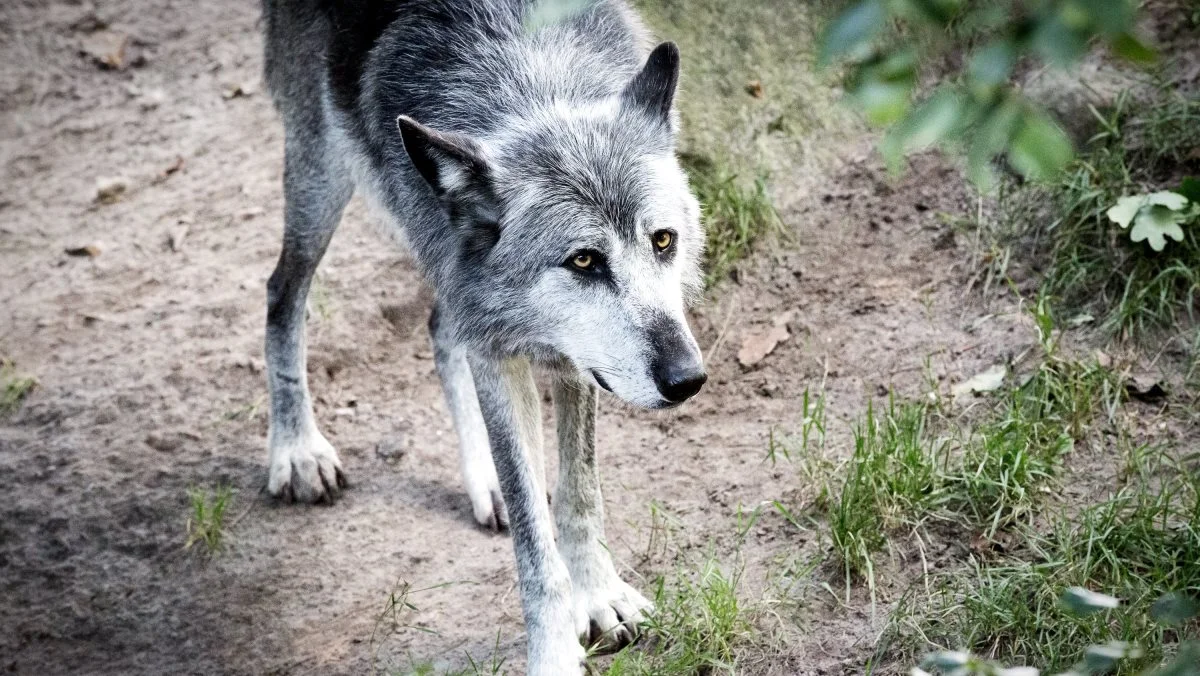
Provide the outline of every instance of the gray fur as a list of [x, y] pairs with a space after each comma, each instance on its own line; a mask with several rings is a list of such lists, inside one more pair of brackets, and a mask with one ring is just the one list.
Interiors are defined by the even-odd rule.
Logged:
[[[483, 525], [512, 530], [529, 639], [529, 674], [579, 674], [584, 653], [577, 638], [614, 648], [632, 639], [649, 602], [619, 578], [604, 546], [603, 509], [593, 436], [597, 386], [641, 407], [675, 406], [695, 393], [705, 381], [698, 348], [685, 322], [684, 307], [698, 292], [703, 237], [696, 203], [674, 156], [675, 117], [672, 111], [679, 57], [673, 45], [651, 47], [635, 14], [619, 0], [593, 0], [579, 13], [533, 31], [525, 27], [532, 0], [264, 0], [267, 80], [285, 125], [285, 229], [281, 257], [269, 283], [266, 351], [271, 404], [269, 491], [288, 499], [332, 501], [345, 482], [336, 452], [316, 427], [305, 375], [304, 304], [313, 275], [353, 189], [361, 189], [408, 245], [438, 297], [431, 328], [437, 367], [460, 440], [461, 461], [475, 517]], [[545, 499], [539, 404], [531, 369], [536, 364], [555, 372], [560, 472], [554, 506], [558, 543]]]

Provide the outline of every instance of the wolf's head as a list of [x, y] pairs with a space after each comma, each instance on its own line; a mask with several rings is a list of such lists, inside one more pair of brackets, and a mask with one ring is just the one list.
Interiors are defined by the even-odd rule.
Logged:
[[680, 403], [697, 393], [706, 379], [699, 348], [686, 323], [684, 302], [700, 292], [699, 260], [705, 243], [697, 205], [675, 156], [672, 108], [680, 61], [676, 47], [667, 42], [654, 50], [641, 70], [618, 93], [580, 106], [552, 101], [500, 123], [497, 131], [478, 138], [435, 131], [403, 116], [398, 122], [409, 157], [446, 208], [450, 218], [456, 260], [432, 263], [448, 270], [438, 291], [461, 339], [493, 350], [529, 353], [544, 360], [566, 360], [585, 378], [632, 404], [659, 409]]

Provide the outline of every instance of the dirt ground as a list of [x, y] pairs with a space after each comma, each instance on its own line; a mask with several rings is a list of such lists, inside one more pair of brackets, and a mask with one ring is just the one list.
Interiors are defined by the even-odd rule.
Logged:
[[[342, 454], [353, 487], [335, 507], [279, 507], [265, 496], [265, 388], [261, 355], [266, 281], [278, 252], [281, 223], [281, 129], [262, 87], [258, 3], [246, 1], [116, 0], [99, 6], [39, 0], [6, 0], [0, 14], [0, 351], [40, 383], [19, 411], [0, 425], [0, 474], [10, 491], [0, 506], [0, 670], [25, 674], [357, 674], [429, 660], [449, 668], [499, 655], [514, 673], [522, 671], [524, 640], [510, 541], [476, 527], [458, 476], [455, 439], [442, 399], [424, 326], [430, 303], [411, 260], [376, 230], [356, 197], [321, 269], [309, 324], [312, 383], [320, 425]], [[915, 393], [929, 356], [937, 378], [959, 381], [1033, 342], [1026, 320], [1010, 303], [965, 294], [962, 244], [941, 215], [975, 209], [953, 168], [922, 158], [901, 182], [889, 182], [863, 140], [841, 146], [821, 172], [772, 181], [791, 239], [763, 248], [692, 317], [713, 377], [700, 398], [674, 414], [639, 412], [603, 400], [599, 427], [610, 546], [629, 578], [640, 582], [707, 546], [732, 556], [737, 514], [796, 489], [794, 475], [764, 462], [770, 429], [795, 427], [801, 393], [824, 386], [830, 403], [831, 447], [848, 436], [848, 420], [890, 387]], [[815, 602], [794, 619], [801, 630], [778, 652], [747, 666], [747, 673], [857, 674], [881, 625], [864, 611], [832, 614]], [[189, 487], [234, 486], [229, 549], [211, 560], [183, 550]], [[779, 516], [764, 516], [740, 545], [748, 593], [764, 590], [774, 563], [815, 543], [786, 529]], [[734, 358], [742, 340], [789, 310], [791, 337], [752, 370]], [[399, 581], [413, 585], [411, 628], [373, 637], [379, 615]], [[101, 69], [79, 46], [108, 30], [131, 35], [123, 69]], [[674, 518], [674, 536], [663, 551], [649, 546], [652, 502]], [[97, 180], [122, 177], [129, 187], [110, 204], [97, 201]], [[65, 253], [91, 244], [96, 256]]]

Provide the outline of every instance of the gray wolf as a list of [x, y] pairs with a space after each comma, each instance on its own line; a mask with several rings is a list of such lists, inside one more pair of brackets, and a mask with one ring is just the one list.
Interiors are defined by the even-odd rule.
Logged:
[[[707, 378], [684, 312], [701, 288], [699, 265], [704, 239], [696, 203], [674, 153], [678, 122], [672, 106], [679, 74], [679, 52], [671, 42], [652, 48], [638, 17], [620, 0], [574, 0], [575, 11], [550, 21], [534, 21], [554, 7], [527, 0], [264, 0], [266, 78], [285, 128], [284, 229], [282, 253], [268, 283], [266, 350], [270, 407], [268, 491], [288, 501], [331, 502], [347, 484], [338, 455], [316, 425], [306, 380], [304, 311], [311, 280], [352, 193], [359, 189], [410, 249], [437, 298], [430, 322], [437, 368], [458, 435], [463, 475], [475, 518], [483, 526], [512, 531], [527, 636], [530, 675], [580, 674], [585, 654], [581, 641], [612, 649], [630, 641], [651, 604], [619, 577], [606, 550], [594, 431], [598, 388], [641, 408], [672, 408], [698, 393]], [[532, 374], [534, 366], [552, 373], [561, 462], [551, 514], [543, 475], [539, 401]]]

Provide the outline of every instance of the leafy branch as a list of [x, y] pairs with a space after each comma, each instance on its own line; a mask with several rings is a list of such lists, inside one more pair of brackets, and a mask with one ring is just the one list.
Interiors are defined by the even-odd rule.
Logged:
[[[1132, 32], [1137, 13], [1129, 0], [858, 0], [845, 9], [828, 28], [819, 47], [819, 63], [827, 66], [839, 61], [848, 65], [845, 85], [848, 96], [872, 124], [889, 128], [880, 146], [890, 169], [902, 169], [904, 155], [937, 146], [965, 152], [970, 179], [985, 190], [996, 183], [994, 160], [1004, 159], [1010, 169], [1030, 180], [1053, 178], [1074, 156], [1073, 143], [1052, 116], [1020, 94], [1011, 82], [1019, 66], [1043, 63], [1066, 69], [1078, 64], [1093, 42], [1105, 42], [1115, 55], [1138, 64], [1154, 63], [1157, 54]], [[939, 78], [942, 84], [916, 103], [920, 65], [955, 50], [970, 51], [959, 70]]]

